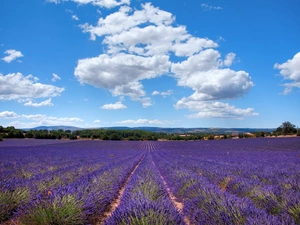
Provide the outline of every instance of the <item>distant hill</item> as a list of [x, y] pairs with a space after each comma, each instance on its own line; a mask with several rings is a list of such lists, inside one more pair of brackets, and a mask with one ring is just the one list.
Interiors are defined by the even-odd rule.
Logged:
[[39, 127], [29, 128], [25, 128], [21, 130], [58, 130], [60, 129], [65, 130], [69, 130], [73, 131], [78, 130], [82, 130], [85, 128], [81, 128], [72, 126], [37, 126]]
[[144, 130], [154, 132], [175, 133], [175, 134], [190, 133], [208, 133], [221, 134], [219, 133], [229, 134], [237, 132], [239, 133], [256, 132], [262, 131], [267, 132], [271, 132], [277, 129], [275, 128], [171, 128], [151, 127], [136, 127], [132, 128], [128, 127], [108, 127], [102, 129], [106, 129], [125, 130]]
[[206, 133], [221, 134], [219, 133], [228, 134], [235, 133], [260, 132], [258, 131], [271, 132], [277, 129], [275, 128], [172, 128], [150, 127], [128, 127], [124, 126], [118, 127], [112, 127], [90, 128], [82, 128], [71, 126], [39, 126], [39, 127], [23, 129], [24, 130], [59, 130], [57, 129], [76, 131], [74, 130], [95, 129], [100, 129], [121, 130], [143, 130], [153, 132], [173, 133], [177, 134], [188, 133]]

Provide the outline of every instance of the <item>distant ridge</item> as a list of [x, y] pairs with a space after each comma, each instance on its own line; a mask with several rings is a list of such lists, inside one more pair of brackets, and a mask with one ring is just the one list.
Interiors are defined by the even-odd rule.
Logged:
[[171, 128], [151, 127], [132, 127], [134, 128], [128, 127], [108, 127], [102, 129], [106, 129], [125, 130], [144, 130], [154, 132], [175, 133], [175, 134], [190, 133], [208, 133], [221, 134], [219, 133], [229, 134], [237, 132], [239, 133], [256, 132], [264, 131], [265, 132], [271, 132], [277, 129], [275, 128]]
[[85, 128], [81, 128], [73, 126], [66, 126], [60, 125], [62, 126], [40, 126], [32, 128], [25, 128], [21, 130], [58, 130], [60, 129], [65, 130], [69, 130], [73, 131], [78, 130], [82, 130]]
[[124, 126], [114, 127], [109, 127], [87, 128], [83, 128], [72, 126], [65, 126], [61, 125], [63, 126], [41, 126], [33, 128], [26, 128], [22, 130], [60, 130], [58, 129], [67, 130], [72, 130], [70, 131], [89, 129], [100, 129], [121, 130], [143, 130], [153, 132], [174, 133], [174, 134], [193, 133], [207, 133], [222, 134], [220, 133], [226, 134], [237, 133], [258, 132], [262, 131], [267, 132], [271, 132], [277, 129], [275, 128], [172, 128], [150, 127], [128, 127]]

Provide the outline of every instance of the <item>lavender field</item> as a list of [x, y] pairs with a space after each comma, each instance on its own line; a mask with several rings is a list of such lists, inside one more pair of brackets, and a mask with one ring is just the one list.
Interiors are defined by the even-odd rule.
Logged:
[[157, 224], [163, 225], [168, 224], [270, 224], [300, 224], [300, 138], [257, 138], [248, 139], [209, 141], [155, 141], [82, 141], [24, 140], [6, 140], [0, 143], [0, 224], [22, 224], [26, 225], [99, 224], [111, 225], [118, 224], [132, 224], [136, 225]]

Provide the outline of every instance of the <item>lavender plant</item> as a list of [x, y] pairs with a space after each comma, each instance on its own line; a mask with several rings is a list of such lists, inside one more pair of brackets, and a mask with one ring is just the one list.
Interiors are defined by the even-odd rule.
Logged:
[[112, 215], [105, 223], [106, 225], [127, 224], [133, 224], [137, 225], [148, 224], [156, 224], [160, 225], [169, 224], [184, 224], [183, 218], [179, 213], [172, 203], [168, 195], [166, 188], [163, 183], [156, 168], [153, 163], [151, 155], [147, 150], [147, 154], [131, 178], [126, 188], [123, 196], [122, 196], [120, 205]]
[[[120, 195], [120, 189], [125, 188], [120, 204], [104, 224], [262, 224], [300, 224], [300, 138], [278, 138], [274, 139], [258, 138], [255, 139], [182, 142], [136, 142], [86, 141], [22, 140], [18, 141], [6, 140], [0, 143], [0, 224], [13, 220], [25, 225], [38, 224], [97, 224], [104, 218], [104, 214], [111, 210], [111, 205]], [[175, 207], [177, 203], [181, 203], [181, 208]]]

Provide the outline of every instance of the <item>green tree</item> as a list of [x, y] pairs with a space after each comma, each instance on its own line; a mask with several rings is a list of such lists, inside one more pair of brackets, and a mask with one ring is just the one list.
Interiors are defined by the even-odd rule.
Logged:
[[118, 134], [114, 133], [110, 136], [110, 140], [121, 140], [121, 138]]
[[208, 140], [214, 140], [214, 136], [215, 135], [212, 134], [208, 135]]
[[109, 136], [105, 133], [102, 137], [101, 139], [104, 140], [109, 140]]
[[77, 140], [77, 136], [73, 134], [72, 133], [69, 137], [70, 140]]
[[265, 132], [261, 131], [260, 132], [256, 132], [255, 135], [257, 137], [265, 137]]
[[288, 121], [284, 121], [286, 122], [283, 122], [281, 126], [276, 129], [276, 132], [279, 133], [283, 134], [284, 135], [293, 134], [297, 133], [297, 129], [296, 129], [294, 124], [293, 124]]
[[238, 134], [239, 138], [244, 138], [246, 136], [242, 133], [240, 133]]

